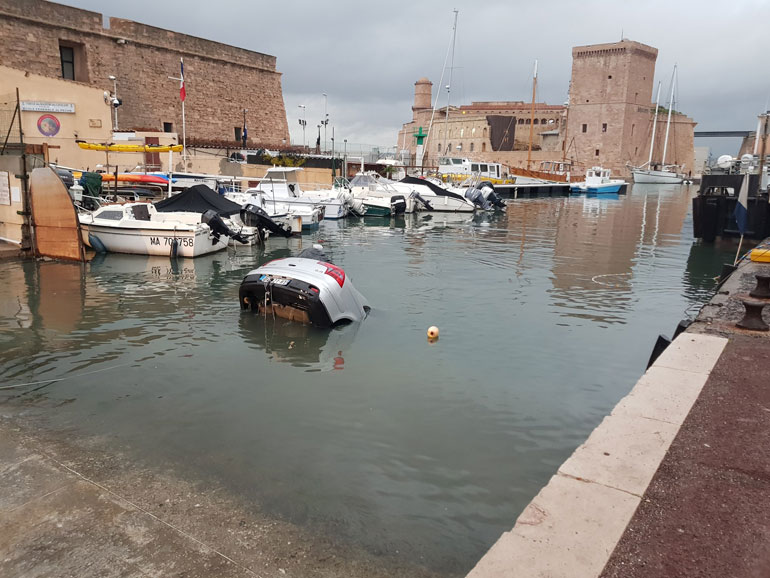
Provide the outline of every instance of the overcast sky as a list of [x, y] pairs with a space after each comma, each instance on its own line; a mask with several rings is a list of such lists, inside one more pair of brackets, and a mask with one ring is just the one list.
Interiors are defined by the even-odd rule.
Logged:
[[[678, 108], [698, 122], [697, 130], [755, 130], [758, 114], [767, 108], [770, 91], [770, 69], [765, 58], [770, 7], [769, 0], [682, 0], [627, 2], [604, 0], [551, 0], [547, 2], [518, 2], [501, 0], [444, 2], [437, 0], [379, 2], [296, 0], [275, 1], [233, 0], [219, 2], [192, 0], [65, 0], [66, 4], [275, 55], [282, 77], [284, 100], [293, 142], [302, 143], [300, 103], [306, 105], [307, 141], [312, 142], [324, 113], [324, 91], [327, 95], [327, 110], [338, 141], [394, 147], [400, 125], [410, 120], [415, 80], [426, 75], [434, 82], [434, 99], [451, 39], [454, 8], [459, 10], [451, 103], [462, 104], [477, 100], [530, 100], [532, 67], [536, 58], [539, 62], [538, 100], [553, 104], [563, 103], [568, 93], [572, 46], [618, 41], [622, 36], [657, 48], [656, 80], [661, 80], [666, 93], [674, 64], [679, 63]], [[707, 143], [719, 152], [737, 147], [736, 141], [696, 141], [696, 146]], [[438, 104], [446, 105], [445, 93]]]

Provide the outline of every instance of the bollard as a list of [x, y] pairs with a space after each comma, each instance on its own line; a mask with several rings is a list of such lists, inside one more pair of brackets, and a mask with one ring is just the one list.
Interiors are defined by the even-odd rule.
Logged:
[[756, 287], [748, 294], [752, 297], [759, 298], [770, 298], [770, 275], [759, 275], [755, 275], [757, 282]]
[[746, 310], [743, 319], [736, 324], [737, 327], [749, 330], [758, 331], [766, 331], [770, 330], [770, 326], [765, 323], [762, 318], [762, 309], [766, 306], [764, 302], [749, 300], [741, 300]]

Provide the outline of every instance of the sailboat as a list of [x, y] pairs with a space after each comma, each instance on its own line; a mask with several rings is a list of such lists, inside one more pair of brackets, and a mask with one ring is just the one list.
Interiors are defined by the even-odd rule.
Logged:
[[654, 147], [661, 86], [658, 87], [650, 148], [649, 161], [640, 167], [636, 167], [632, 169], [633, 178], [635, 183], [660, 184], [681, 184], [685, 176], [677, 172], [678, 165], [665, 165], [673, 104], [675, 83], [677, 72], [676, 64], [673, 71], [667, 119], [667, 123], [664, 144], [663, 155], [659, 169], [652, 164], [652, 159]]

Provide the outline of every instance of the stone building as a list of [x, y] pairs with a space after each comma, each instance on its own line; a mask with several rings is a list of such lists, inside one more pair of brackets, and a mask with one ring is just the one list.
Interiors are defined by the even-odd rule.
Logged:
[[[654, 115], [653, 87], [657, 49], [628, 39], [616, 43], [574, 47], [569, 106], [535, 103], [533, 120], [532, 104], [525, 102], [479, 102], [450, 108], [448, 121], [445, 108], [432, 110], [431, 92], [432, 84], [426, 77], [416, 82], [412, 121], [404, 124], [398, 135], [397, 145], [405, 159], [415, 161], [415, 133], [420, 129], [431, 132], [425, 143], [424, 166], [435, 166], [441, 156], [460, 156], [479, 161], [498, 162], [513, 168], [538, 168], [541, 161], [570, 160], [578, 173], [594, 165], [601, 165], [619, 175], [630, 176], [629, 166], [640, 166], [648, 161]], [[694, 169], [694, 120], [676, 111], [671, 118], [666, 163], [683, 165], [685, 173]], [[662, 161], [668, 109], [662, 109], [658, 116], [653, 163]], [[532, 127], [533, 153], [527, 152]], [[529, 157], [533, 166], [527, 167]]]
[[[648, 161], [655, 107], [653, 89], [657, 49], [640, 43], [623, 39], [621, 42], [574, 47], [572, 51], [573, 60], [568, 119], [565, 135], [567, 156], [585, 167], [595, 164], [610, 168], [614, 173], [629, 175], [627, 165], [640, 166]], [[682, 165], [686, 173], [694, 169], [694, 120], [678, 112], [672, 115], [665, 163]], [[653, 163], [660, 163], [663, 156], [667, 116], [667, 109], [659, 111], [653, 155]], [[661, 106], [667, 103], [661, 95]]]
[[542, 156], [538, 152], [544, 147], [542, 133], [558, 130], [563, 122], [565, 107], [535, 103], [533, 120], [532, 104], [518, 101], [473, 102], [469, 105], [450, 106], [447, 118], [447, 107], [432, 111], [432, 84], [426, 77], [415, 82], [415, 94], [412, 120], [404, 125], [399, 133], [397, 147], [409, 164], [415, 163], [415, 140], [413, 135], [420, 130], [430, 133], [424, 144], [424, 166], [436, 166], [440, 157], [451, 156], [498, 162], [511, 166], [518, 165], [522, 158], [526, 160], [531, 126], [533, 129], [533, 141], [534, 157]]
[[[233, 141], [240, 137], [244, 109], [248, 109], [247, 124], [249, 137], [254, 143], [278, 146], [290, 140], [281, 87], [281, 74], [276, 71], [276, 57], [118, 18], [110, 18], [106, 27], [101, 14], [40, 0], [0, 0], [0, 64], [29, 73], [112, 91], [114, 86], [110, 76], [116, 77], [118, 97], [123, 100], [118, 110], [119, 128], [182, 133], [182, 125], [179, 83], [167, 77], [180, 75], [180, 58], [184, 59], [186, 94], [185, 108], [188, 139]], [[0, 93], [10, 92], [14, 87], [7, 86], [0, 78]]]

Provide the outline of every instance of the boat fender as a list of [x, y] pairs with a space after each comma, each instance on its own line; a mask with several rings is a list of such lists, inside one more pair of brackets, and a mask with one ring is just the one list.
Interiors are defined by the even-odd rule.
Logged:
[[88, 237], [89, 244], [96, 252], [101, 253], [106, 253], [107, 249], [101, 240], [94, 234], [89, 232]]
[[177, 238], [174, 238], [171, 244], [170, 252], [170, 256], [172, 259], [176, 259], [178, 255], [178, 249], [179, 243]]

